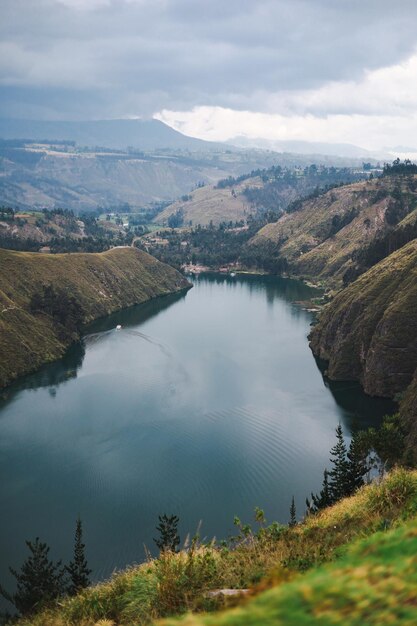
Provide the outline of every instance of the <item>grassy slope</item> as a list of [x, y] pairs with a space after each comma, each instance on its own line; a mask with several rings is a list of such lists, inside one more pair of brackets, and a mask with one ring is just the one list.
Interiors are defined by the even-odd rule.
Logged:
[[[233, 222], [245, 219], [248, 214], [254, 212], [249, 203], [242, 192], [247, 187], [260, 187], [263, 185], [259, 177], [246, 180], [232, 188], [228, 187], [222, 189], [218, 189], [212, 186], [207, 186], [197, 189], [189, 194], [192, 198], [187, 201], [178, 201], [168, 206], [161, 213], [157, 215], [154, 221], [160, 224], [165, 224], [169, 217], [171, 215], [180, 209], [184, 211], [184, 225], [188, 225], [189, 221], [192, 220], [193, 225], [199, 224], [204, 225], [208, 225], [212, 220], [214, 224], [218, 224], [223, 221], [229, 222], [231, 219]], [[236, 195], [232, 195], [233, 189]]]
[[62, 343], [54, 329], [51, 318], [45, 315], [32, 315], [28, 309], [31, 296], [44, 284], [51, 284], [63, 289], [76, 296], [83, 309], [85, 323], [119, 309], [143, 302], [153, 297], [166, 294], [186, 287], [188, 283], [178, 272], [143, 252], [133, 248], [116, 248], [102, 254], [68, 254], [50, 255], [16, 252], [0, 249], [0, 386], [4, 386], [14, 378], [37, 368], [42, 364], [60, 357], [68, 346]]
[[[20, 626], [141, 626], [165, 615], [176, 615], [188, 609], [195, 610], [207, 606], [207, 590], [218, 588], [252, 586], [255, 597], [226, 612], [201, 616], [189, 616], [179, 623], [190, 626], [220, 625], [317, 624], [411, 624], [411, 618], [417, 621], [417, 606], [415, 602], [417, 537], [417, 472], [397, 470], [378, 483], [363, 488], [354, 496], [344, 500], [292, 529], [286, 529], [273, 538], [250, 539], [233, 550], [201, 548], [191, 561], [185, 552], [134, 567], [114, 576], [110, 581], [88, 589], [73, 599], [64, 600], [55, 608], [19, 622]], [[172, 625], [179, 622], [169, 619], [161, 623]], [[258, 583], [260, 575], [267, 576]]]
[[329, 362], [328, 374], [332, 379], [359, 379], [367, 392], [374, 395], [391, 396], [406, 389], [410, 384], [417, 365], [417, 240], [414, 240], [376, 265], [339, 293], [323, 311], [311, 334], [311, 347], [316, 355]]
[[[417, 585], [417, 522], [415, 521], [388, 533], [381, 532], [352, 546], [344, 558], [335, 564], [320, 568], [292, 582], [266, 592], [246, 605], [220, 615], [201, 617], [191, 616], [179, 622], [184, 626], [300, 626], [309, 624], [355, 626], [393, 624], [414, 625], [417, 621], [416, 591]], [[169, 620], [161, 623], [166, 625], [179, 623]]]
[[[390, 200], [390, 193], [398, 180], [385, 179], [362, 182], [336, 188], [318, 197], [304, 202], [300, 210], [291, 214], [285, 214], [278, 222], [266, 225], [251, 241], [249, 245], [261, 247], [271, 243], [275, 244], [281, 255], [287, 259], [293, 272], [305, 277], [330, 281], [339, 285], [343, 275], [350, 266], [352, 254], [374, 239], [377, 234], [385, 232], [388, 228], [384, 216]], [[358, 215], [348, 224], [334, 235], [329, 237], [331, 221], [335, 215], [344, 216], [353, 208], [357, 209]], [[417, 209], [407, 216], [404, 223], [417, 219]], [[385, 189], [389, 194], [384, 198], [377, 200], [376, 193]], [[415, 203], [417, 194], [410, 192], [410, 197]], [[405, 182], [399, 181], [403, 187]]]

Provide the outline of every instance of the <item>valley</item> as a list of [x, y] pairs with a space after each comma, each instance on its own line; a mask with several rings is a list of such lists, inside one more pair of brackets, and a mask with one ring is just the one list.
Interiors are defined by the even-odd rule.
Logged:
[[[137, 533], [150, 546], [155, 518], [166, 505], [179, 513], [183, 535], [202, 517], [207, 537], [229, 536], [236, 509], [248, 519], [255, 499], [267, 502], [268, 517], [276, 520], [267, 532], [253, 535], [260, 575], [265, 581], [285, 526], [288, 488], [299, 511], [308, 492], [305, 476], [310, 476], [310, 489], [317, 493], [336, 424], [341, 422], [352, 442], [356, 433], [390, 460], [413, 466], [417, 439], [415, 394], [417, 375], [415, 277], [417, 262], [417, 179], [412, 165], [397, 162], [382, 169], [370, 163], [358, 167], [288, 164], [244, 171], [241, 156], [225, 151], [222, 157], [234, 166], [211, 173], [206, 167], [218, 147], [196, 167], [197, 156], [176, 155], [195, 177], [195, 187], [172, 202], [156, 194], [159, 182], [144, 172], [151, 193], [145, 198], [134, 195], [87, 206], [78, 198], [64, 208], [23, 207], [15, 200], [0, 209], [0, 333], [0, 410], [7, 449], [7, 486], [21, 485], [28, 470], [19, 453], [26, 450], [47, 511], [60, 502], [59, 524], [43, 526], [62, 555], [68, 551], [61, 529], [66, 528], [76, 501], [82, 501], [83, 519], [95, 538], [88, 542], [96, 581], [106, 578], [115, 567], [124, 567], [136, 553]], [[32, 144], [23, 148], [23, 156], [45, 166], [48, 159], [78, 160], [73, 180], [85, 174], [90, 182], [81, 193], [92, 200], [91, 168], [106, 162], [107, 182], [124, 180], [121, 172], [133, 154], [82, 152], [73, 145], [50, 146], [51, 152]], [[307, 509], [304, 522], [285, 539], [292, 561], [279, 566], [299, 577], [304, 561], [297, 552], [298, 535], [321, 518]], [[8, 560], [23, 553], [23, 539], [31, 529], [19, 520], [22, 512], [10, 502], [15, 514], [5, 524], [1, 535], [10, 536], [9, 521], [21, 529], [2, 549]], [[28, 492], [21, 486], [22, 500], [32, 509], [31, 528], [42, 523], [43, 509], [35, 504], [41, 496], [33, 485]], [[167, 185], [173, 159], [148, 154], [138, 160], [152, 166]], [[93, 612], [82, 604], [82, 625], [90, 626], [110, 615], [107, 609]], [[255, 585], [255, 570], [234, 564], [244, 585]], [[371, 542], [380, 522], [360, 519], [358, 523]], [[131, 575], [119, 574], [126, 587], [144, 575], [140, 565]], [[355, 512], [355, 499], [322, 512], [332, 518], [342, 506]], [[323, 562], [309, 546], [308, 569], [316, 570]], [[236, 579], [216, 574], [209, 584], [238, 585]], [[55, 459], [55, 449], [65, 458], [71, 452], [70, 474]], [[197, 609], [205, 593], [199, 588], [195, 600], [188, 599], [183, 607]], [[110, 582], [91, 588], [107, 598]], [[67, 169], [60, 166], [52, 175], [53, 187]], [[129, 623], [125, 613], [112, 609], [121, 625]], [[185, 498], [171, 498], [178, 484], [183, 485]], [[48, 626], [61, 616], [38, 614]], [[146, 609], [156, 618], [166, 615], [160, 607]], [[221, 490], [212, 459], [225, 477]], [[230, 546], [230, 559], [240, 558], [238, 545]], [[70, 599], [63, 609], [75, 625]], [[273, 583], [272, 606], [281, 606]], [[164, 563], [162, 555], [150, 562], [158, 569]], [[209, 559], [219, 559], [218, 547], [213, 545]], [[104, 480], [106, 496], [94, 486]], [[57, 494], [65, 484], [66, 504]], [[20, 626], [38, 626], [36, 617]], [[336, 533], [331, 533], [335, 548], [341, 544]], [[97, 500], [106, 524], [96, 514]], [[323, 561], [335, 559], [332, 547]], [[187, 551], [171, 557], [180, 563]], [[403, 475], [413, 488], [414, 475]], [[12, 583], [5, 570], [1, 579]], [[140, 500], [132, 498], [132, 484]], [[135, 173], [135, 184], [145, 189]]]

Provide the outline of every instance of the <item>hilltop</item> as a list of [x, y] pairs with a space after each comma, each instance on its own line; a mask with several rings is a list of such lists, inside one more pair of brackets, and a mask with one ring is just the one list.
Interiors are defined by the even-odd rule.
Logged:
[[270, 254], [285, 258], [291, 273], [307, 278], [323, 281], [339, 287], [344, 281], [348, 282], [367, 267], [365, 260], [360, 258], [367, 249], [378, 240], [388, 245], [388, 252], [391, 241], [382, 241], [383, 237], [389, 233], [407, 228], [414, 229], [417, 222], [417, 179], [413, 177], [386, 176], [381, 178], [334, 188], [323, 194], [315, 194], [311, 197], [297, 203], [275, 223], [268, 224], [257, 233], [248, 244], [253, 253], [266, 251]]
[[80, 337], [81, 326], [99, 317], [107, 315], [119, 309], [143, 302], [151, 298], [188, 288], [189, 284], [177, 271], [136, 248], [115, 248], [100, 254], [73, 253], [69, 254], [43, 255], [38, 253], [16, 252], [0, 249], [0, 331], [2, 339], [0, 345], [0, 388], [19, 376], [32, 371], [44, 363], [57, 359], [63, 355], [69, 344]]

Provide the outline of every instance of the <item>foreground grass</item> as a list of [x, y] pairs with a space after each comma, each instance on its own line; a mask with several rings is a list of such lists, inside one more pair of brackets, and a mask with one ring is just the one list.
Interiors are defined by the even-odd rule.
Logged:
[[[417, 604], [407, 603], [417, 585], [416, 559], [417, 551], [417, 473], [399, 469], [389, 474], [383, 482], [362, 488], [355, 496], [344, 500], [292, 529], [274, 524], [268, 527], [262, 526], [255, 534], [244, 527], [233, 545], [224, 547], [194, 545], [177, 555], [169, 554], [113, 576], [111, 580], [88, 589], [74, 598], [62, 600], [54, 607], [19, 622], [20, 626], [139, 626], [188, 612], [206, 612], [225, 607], [221, 598], [209, 596], [208, 591], [225, 588], [251, 588], [256, 597], [235, 609], [215, 615], [194, 615], [184, 618], [183, 625], [292, 624], [316, 623], [323, 624], [364, 624], [407, 623], [409, 613], [417, 620]], [[378, 622], [370, 620], [378, 610], [381, 614]], [[164, 624], [174, 624], [169, 618]], [[334, 561], [333, 565], [322, 565]]]
[[330, 566], [323, 566], [297, 578], [293, 581], [270, 590], [242, 606], [215, 616], [189, 616], [182, 621], [164, 620], [160, 625], [169, 626], [238, 626], [301, 626], [310, 624], [356, 626], [379, 626], [391, 624], [413, 625], [417, 623], [417, 521], [412, 521], [395, 530], [375, 533], [371, 538], [361, 541], [352, 546], [341, 560]]

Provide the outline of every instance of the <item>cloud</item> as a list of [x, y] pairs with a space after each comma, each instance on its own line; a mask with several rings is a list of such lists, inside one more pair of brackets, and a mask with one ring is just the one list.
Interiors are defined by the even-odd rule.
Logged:
[[[88, 118], [149, 116], [159, 111], [194, 111], [209, 107], [276, 115], [296, 119], [349, 115], [403, 116], [408, 114], [414, 104], [414, 89], [401, 78], [401, 66], [407, 75], [415, 72], [415, 57], [410, 61], [417, 42], [417, 3], [413, 0], [403, 0], [400, 4], [385, 0], [346, 0], [339, 2], [331, 0], [195, 0], [25, 0], [2, 0], [0, 8], [0, 115], [65, 118]], [[386, 99], [385, 87], [396, 88], [397, 98]]]
[[252, 94], [253, 99], [264, 99], [264, 112], [246, 110], [240, 111], [222, 107], [195, 107], [190, 111], [161, 110], [155, 117], [184, 133], [210, 140], [229, 140], [237, 136], [253, 138], [267, 137], [272, 140], [302, 140], [357, 143], [372, 149], [377, 149], [400, 142], [408, 144], [413, 143], [417, 146], [417, 88], [417, 53], [404, 63], [368, 72], [358, 81], [333, 81], [316, 89], [287, 91], [276, 93]]

